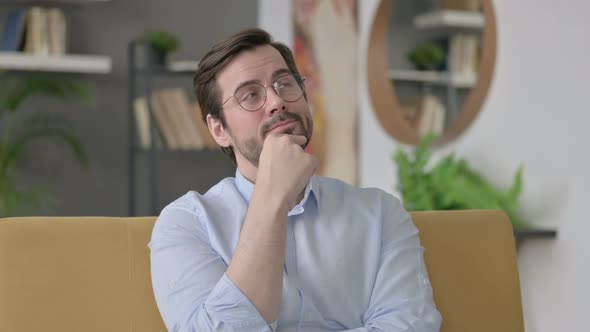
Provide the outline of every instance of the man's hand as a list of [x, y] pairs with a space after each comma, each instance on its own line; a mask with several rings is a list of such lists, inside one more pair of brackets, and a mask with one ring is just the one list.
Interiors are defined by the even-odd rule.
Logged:
[[266, 137], [260, 157], [256, 183], [257, 189], [261, 190], [282, 208], [288, 211], [297, 204], [303, 191], [309, 180], [317, 168], [318, 164], [318, 160], [313, 156], [305, 152], [301, 146], [307, 142], [306, 136], [296, 135], [280, 134], [278, 135], [270, 135]]
[[255, 306], [268, 324], [274, 321], [279, 317], [282, 292], [282, 277], [284, 262], [286, 229], [288, 220], [287, 213], [296, 203], [318, 164], [314, 157], [303, 151], [301, 146], [307, 141], [304, 136], [281, 134], [266, 136], [259, 161], [256, 184], [236, 249], [227, 270], [227, 275]]

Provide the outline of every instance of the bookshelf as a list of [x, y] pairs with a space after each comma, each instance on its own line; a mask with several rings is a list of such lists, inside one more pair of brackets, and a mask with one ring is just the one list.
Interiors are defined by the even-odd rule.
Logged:
[[[142, 155], [147, 156], [147, 176], [146, 180], [149, 192], [149, 207], [151, 215], [158, 215], [158, 172], [157, 157], [162, 155], [177, 154], [198, 154], [208, 159], [209, 154], [216, 153], [217, 144], [211, 139], [204, 138], [209, 132], [200, 119], [200, 110], [194, 110], [194, 103], [189, 103], [179, 96], [179, 89], [170, 88], [160, 89], [155, 88], [157, 80], [181, 78], [190, 80], [197, 68], [198, 62], [194, 61], [182, 61], [170, 62], [166, 66], [154, 65], [150, 58], [149, 46], [143, 41], [139, 40], [129, 42], [128, 53], [128, 134], [128, 216], [136, 216], [136, 188], [138, 173], [138, 157]], [[142, 100], [142, 106], [138, 107], [137, 100]], [[138, 108], [143, 108], [143, 112], [138, 112]], [[171, 140], [176, 135], [175, 143]], [[184, 108], [190, 112], [183, 112]]]
[[[385, 132], [398, 142], [413, 146], [419, 144], [423, 130], [417, 129], [422, 122], [417, 115], [420, 110], [414, 100], [425, 95], [436, 95], [446, 105], [445, 124], [435, 144], [438, 148], [452, 141], [461, 135], [478, 115], [487, 95], [493, 77], [496, 57], [496, 22], [494, 6], [491, 0], [481, 0], [481, 12], [442, 10], [437, 5], [419, 13], [420, 7], [411, 5], [394, 7], [391, 1], [380, 0], [370, 27], [366, 61], [368, 89], [374, 113]], [[477, 61], [453, 71], [457, 66], [447, 63], [445, 71], [455, 73], [453, 77], [443, 72], [423, 71], [411, 70], [409, 65], [403, 62], [403, 57], [389, 55], [394, 50], [409, 49], [427, 41], [444, 43], [445, 37], [451, 42], [454, 35], [476, 36], [480, 40], [478, 44]], [[452, 50], [452, 44], [443, 44], [443, 49]], [[462, 44], [467, 48], [474, 44], [467, 39], [463, 39], [469, 41]], [[475, 68], [472, 74], [468, 72], [467, 68]], [[397, 27], [402, 30], [391, 31], [392, 27]], [[400, 44], [391, 45], [392, 41]]]
[[457, 10], [437, 10], [415, 16], [413, 20], [414, 28], [419, 29], [455, 28], [478, 29], [483, 29], [485, 21], [482, 13]]
[[[494, 26], [489, 16], [489, 12], [448, 9], [433, 6], [425, 11], [418, 8], [409, 6], [387, 16], [396, 20], [387, 28], [393, 39], [402, 41], [402, 46], [390, 49], [405, 53], [408, 59], [411, 52], [429, 44], [430, 49], [426, 48], [411, 56], [415, 59], [425, 59], [432, 55], [432, 47], [445, 53], [445, 63], [436, 65], [437, 70], [419, 70], [413, 68], [420, 65], [399, 61], [400, 57], [390, 57], [389, 62], [384, 75], [396, 96], [395, 103], [404, 122], [396, 131], [403, 131], [404, 143], [417, 144], [423, 136], [430, 132], [440, 137], [437, 143], [446, 143], [447, 140], [442, 138], [459, 120], [463, 111], [473, 103], [470, 99], [479, 84], [481, 66], [486, 55], [482, 55], [482, 36], [489, 31], [483, 27]], [[400, 18], [411, 17], [410, 21]], [[413, 44], [406, 41], [413, 40]], [[390, 59], [395, 59], [392, 64]]]
[[62, 7], [73, 5], [80, 5], [109, 2], [111, 0], [28, 0], [12, 1], [0, 1], [0, 6], [7, 7], [8, 11], [2, 25], [3, 30], [0, 39], [0, 70], [8, 70], [42, 72], [93, 74], [105, 74], [110, 72], [112, 67], [112, 60], [110, 56], [96, 55], [70, 54], [67, 49], [67, 42], [69, 29], [66, 16]]
[[[477, 78], [479, 39], [479, 30], [475, 32], [465, 30], [473, 28], [479, 29], [483, 27], [484, 20], [482, 13], [457, 10], [438, 10], [415, 15], [412, 26], [418, 35], [428, 35], [425, 29], [436, 30], [439, 36], [429, 41], [444, 50], [446, 59], [445, 69], [440, 71], [429, 70], [389, 69], [387, 75], [392, 83], [404, 83], [418, 84], [422, 91], [421, 102], [417, 104], [405, 102], [404, 107], [405, 116], [415, 129], [420, 137], [430, 132], [440, 136], [456, 118], [463, 103], [463, 96], [475, 85]], [[402, 88], [407, 90], [407, 86]]]

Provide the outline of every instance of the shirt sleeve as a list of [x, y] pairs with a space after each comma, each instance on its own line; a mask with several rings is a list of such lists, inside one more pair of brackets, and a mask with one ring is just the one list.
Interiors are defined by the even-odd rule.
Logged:
[[423, 254], [424, 250], [420, 243], [418, 231], [411, 218], [397, 199], [390, 195], [384, 195], [383, 203], [382, 238], [380, 263], [370, 301], [369, 307], [364, 317], [364, 329], [351, 330], [358, 331], [376, 332], [380, 331], [395, 332], [409, 331], [416, 332], [434, 332], [439, 331], [442, 319], [434, 303], [431, 286], [425, 264]]
[[217, 253], [211, 248], [207, 233], [200, 221], [198, 213], [189, 207], [178, 204], [166, 207], [160, 215], [155, 225], [150, 243], [152, 284], [157, 305], [169, 332], [244, 331], [274, 331], [277, 323], [267, 324], [256, 308], [234, 283], [224, 274], [228, 266]]

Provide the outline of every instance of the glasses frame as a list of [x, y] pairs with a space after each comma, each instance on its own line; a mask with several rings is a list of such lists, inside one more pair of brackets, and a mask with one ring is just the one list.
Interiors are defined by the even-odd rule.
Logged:
[[[272, 83], [264, 85], [257, 83], [251, 83], [247, 85], [252, 84], [257, 85], [263, 88], [264, 94], [264, 101], [259, 108], [253, 110], [249, 110], [243, 107], [240, 103], [235, 96], [236, 92], [244, 86], [242, 86], [236, 89], [233, 94], [229, 97], [222, 103], [222, 108], [231, 98], [235, 99], [236, 103], [244, 110], [248, 112], [255, 112], [263, 108], [266, 104], [268, 95], [267, 90], [268, 87], [272, 87], [273, 92], [281, 99], [286, 102], [293, 102], [297, 101], [305, 95], [305, 85], [304, 85], [306, 78], [298, 74], [293, 73], [289, 73], [280, 76], [275, 79]], [[286, 100], [278, 94], [276, 86], [277, 81], [287, 76], [293, 76], [297, 82], [301, 89], [302, 93], [297, 99], [293, 100]]]

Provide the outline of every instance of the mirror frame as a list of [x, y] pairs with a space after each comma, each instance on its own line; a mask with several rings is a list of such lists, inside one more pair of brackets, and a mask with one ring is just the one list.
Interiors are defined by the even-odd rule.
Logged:
[[[388, 34], [391, 10], [394, 0], [381, 0], [372, 24], [367, 57], [367, 77], [369, 92], [373, 109], [381, 126], [391, 137], [404, 144], [417, 145], [420, 140], [420, 136], [402, 116], [400, 103], [393, 84], [387, 74], [390, 68], [388, 58]], [[482, 52], [476, 82], [467, 96], [457, 116], [448, 126], [434, 144], [439, 145], [449, 143], [463, 133], [472, 122], [478, 114], [484, 102], [489, 90], [493, 76], [495, 64], [497, 47], [496, 42], [496, 21], [492, 0], [483, 0], [482, 4], [485, 26], [482, 32]]]

